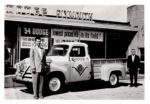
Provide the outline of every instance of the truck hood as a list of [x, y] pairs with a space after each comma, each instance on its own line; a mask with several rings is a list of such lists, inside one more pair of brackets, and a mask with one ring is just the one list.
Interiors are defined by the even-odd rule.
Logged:
[[[67, 61], [67, 58], [64, 56], [46, 56], [46, 61], [47, 63], [51, 62], [49, 63], [53, 62], [54, 62], [54, 63]], [[23, 65], [24, 66], [25, 65], [29, 66], [30, 64], [30, 58], [25, 58], [25, 59], [20, 61], [14, 65], [14, 68], [18, 69], [17, 68], [17, 67]]]
[[[68, 60], [68, 58], [64, 56], [46, 56], [46, 61], [48, 66], [51, 65], [52, 66], [59, 67], [59, 68], [64, 66], [64, 62], [65, 64]], [[25, 58], [25, 59], [20, 61], [14, 65], [14, 68], [17, 69], [16, 74], [20, 73], [23, 74], [25, 70], [26, 71], [28, 68], [29, 70], [27, 71], [30, 71], [30, 58]]]

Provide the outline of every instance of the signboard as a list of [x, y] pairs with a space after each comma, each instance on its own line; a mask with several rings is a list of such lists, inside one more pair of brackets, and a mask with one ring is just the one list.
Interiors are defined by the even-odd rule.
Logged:
[[92, 19], [93, 13], [84, 12], [80, 12], [67, 10], [56, 10], [56, 14], [57, 18], [61, 18], [72, 19], [83, 20], [87, 20], [92, 21]]
[[[30, 48], [34, 46], [35, 45], [34, 41], [35, 43], [35, 37], [33, 37], [21, 36], [21, 48], [26, 48], [24, 49], [29, 48]], [[42, 42], [41, 45], [44, 49], [48, 49], [48, 38], [46, 37], [47, 38], [43, 37], [41, 39]]]
[[34, 36], [48, 36], [49, 34], [49, 29], [41, 28], [35, 28], [27, 27], [23, 27], [23, 34], [22, 32], [23, 35]]
[[93, 31], [81, 31], [83, 30], [79, 31], [81, 30], [76, 30], [62, 29], [51, 29], [51, 37], [57, 40], [64, 40], [68, 39], [66, 40], [77, 41], [83, 40], [88, 41], [97, 41], [102, 42], [103, 41], [104, 33], [103, 32]]
[[16, 15], [23, 15], [38, 16], [43, 16], [47, 15], [47, 8], [39, 7], [39, 6], [25, 5], [6, 5], [5, 11], [6, 9], [5, 13], [7, 14]]
[[53, 13], [52, 14], [53, 10], [48, 10], [50, 9], [46, 6], [44, 7], [40, 6], [36, 5], [38, 6], [30, 5], [6, 5], [5, 8], [5, 13], [9, 15], [9, 14], [11, 15], [15, 15], [30, 16], [48, 16], [53, 15], [57, 17], [58, 18], [72, 19], [81, 20], [92, 21], [93, 19], [93, 13], [86, 12], [74, 11], [68, 10], [64, 10], [56, 9], [56, 11], [57, 12]]
[[48, 49], [48, 42], [49, 44], [48, 39], [50, 32], [49, 34], [49, 29], [40, 27], [41, 28], [38, 27], [37, 29], [37, 26], [33, 27], [24, 26], [23, 28], [22, 26], [21, 35], [21, 39], [20, 44], [21, 42], [21, 48], [30, 48], [34, 46], [35, 44], [34, 45], [36, 35], [37, 36], [41, 37], [42, 44], [41, 42], [41, 44], [44, 49]]

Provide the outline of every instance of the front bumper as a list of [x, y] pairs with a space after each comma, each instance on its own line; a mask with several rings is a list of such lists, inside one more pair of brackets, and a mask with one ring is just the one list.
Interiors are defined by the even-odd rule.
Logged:
[[32, 79], [28, 79], [15, 76], [13, 79], [14, 82], [21, 83], [21, 84], [32, 83]]

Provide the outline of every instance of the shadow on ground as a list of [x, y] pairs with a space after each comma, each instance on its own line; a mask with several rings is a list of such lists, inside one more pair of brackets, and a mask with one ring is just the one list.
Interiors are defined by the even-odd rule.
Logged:
[[[108, 84], [108, 83], [101, 81], [95, 81], [91, 82], [80, 82], [72, 83], [66, 86], [65, 87], [63, 90], [58, 93], [53, 94], [51, 93], [47, 90], [44, 91], [44, 95], [45, 97], [48, 96], [52, 95], [65, 93], [70, 92], [78, 92], [91, 90], [102, 89], [111, 89], [123, 86], [129, 86], [129, 83], [120, 82], [118, 85], [113, 87]], [[26, 93], [33, 94], [33, 92], [31, 88], [29, 89], [25, 88], [27, 89], [21, 89], [21, 91]], [[136, 87], [142, 86], [143, 85], [139, 83]]]

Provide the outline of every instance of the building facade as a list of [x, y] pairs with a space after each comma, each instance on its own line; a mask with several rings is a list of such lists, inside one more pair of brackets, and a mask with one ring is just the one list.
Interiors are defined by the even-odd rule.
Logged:
[[131, 43], [137, 32], [137, 28], [133, 27], [132, 28], [128, 22], [116, 22], [108, 21], [96, 20], [92, 18], [93, 13], [82, 12], [63, 10], [58, 10], [56, 11], [56, 15], [50, 15], [47, 10], [47, 8], [41, 8], [37, 6], [12, 5], [6, 5], [5, 14], [5, 48], [9, 50], [10, 54], [10, 64], [13, 65], [17, 62], [26, 58], [29, 57], [29, 52], [30, 48], [34, 45], [34, 40], [35, 36], [40, 36], [42, 37], [43, 47], [47, 50], [47, 54], [51, 48], [53, 44], [61, 42], [76, 41], [87, 43], [89, 47], [89, 53], [92, 58], [107, 59], [126, 59], [127, 49], [128, 51], [129, 46]]
[[[140, 72], [143, 73], [144, 73], [144, 49], [145, 51], [144, 46], [144, 5], [135, 5], [131, 6], [127, 8], [127, 16], [128, 22], [129, 22], [131, 27], [134, 27], [138, 29], [138, 31], [134, 38], [133, 39], [129, 47], [129, 50], [133, 48], [135, 48], [137, 50], [137, 54], [140, 56], [141, 62], [141, 68]], [[130, 54], [130, 53], [128, 50], [128, 54]]]

